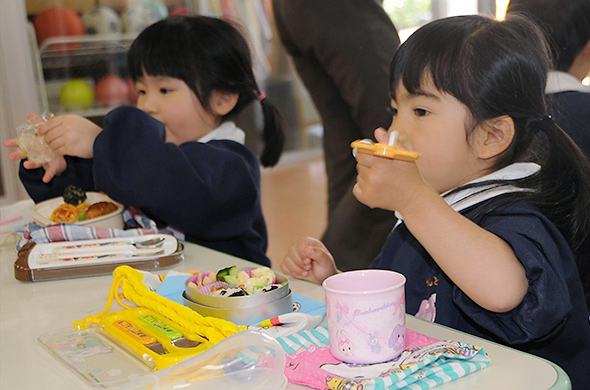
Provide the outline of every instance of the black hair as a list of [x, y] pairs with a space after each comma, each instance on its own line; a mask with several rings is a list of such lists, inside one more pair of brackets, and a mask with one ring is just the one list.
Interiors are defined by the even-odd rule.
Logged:
[[565, 72], [569, 71], [575, 59], [590, 40], [590, 0], [511, 0], [507, 9], [507, 14], [521, 14], [530, 18], [543, 30], [549, 42], [554, 60], [553, 64], [555, 69]]
[[436, 20], [419, 29], [398, 49], [391, 63], [390, 88], [393, 99], [399, 82], [411, 93], [417, 93], [427, 77], [431, 76], [435, 86], [439, 91], [452, 95], [471, 110], [471, 122], [466, 125], [467, 139], [478, 124], [490, 119], [505, 115], [511, 116], [515, 124], [515, 134], [511, 144], [498, 158], [491, 170], [495, 171], [516, 162], [536, 162], [542, 167], [538, 172], [523, 179], [508, 181], [486, 181], [461, 188], [507, 183], [533, 191], [520, 191], [514, 196], [534, 202], [557, 227], [568, 242], [575, 256], [587, 301], [590, 307], [590, 194], [590, 163], [579, 148], [560, 127], [548, 118], [544, 92], [550, 60], [547, 44], [541, 31], [528, 19], [512, 15], [502, 22], [481, 16], [469, 15]]
[[188, 16], [167, 18], [147, 27], [136, 39], [131, 46], [128, 56], [128, 65], [131, 78], [135, 81], [145, 74], [152, 76], [164, 76], [180, 79], [194, 92], [204, 108], [210, 111], [209, 101], [211, 93], [215, 91], [238, 94], [238, 100], [233, 110], [221, 118], [222, 120], [234, 117], [245, 107], [253, 101], [260, 100], [264, 119], [264, 126], [262, 135], [264, 146], [260, 159], [262, 166], [273, 166], [278, 162], [284, 146], [284, 122], [281, 115], [268, 99], [259, 99], [261, 93], [254, 76], [250, 51], [247, 41], [238, 29], [222, 19], [203, 16]]

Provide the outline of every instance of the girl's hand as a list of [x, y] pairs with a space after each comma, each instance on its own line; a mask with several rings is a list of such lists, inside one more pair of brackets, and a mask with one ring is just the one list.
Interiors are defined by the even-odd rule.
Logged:
[[[43, 182], [46, 183], [50, 182], [55, 176], [61, 173], [66, 170], [67, 164], [63, 156], [59, 156], [54, 159], [41, 165], [45, 169], [45, 173], [42, 179]], [[26, 166], [29, 162], [28, 160], [22, 164], [27, 169], [33, 169]], [[39, 165], [37, 164], [30, 164], [33, 165]]]
[[[19, 149], [10, 153], [8, 156], [9, 160], [12, 161], [27, 159], [25, 153], [21, 150]], [[19, 148], [19, 147], [16, 141], [16, 138], [12, 139], [10, 139], [4, 142], [4, 147], [11, 148]]]
[[333, 275], [338, 272], [333, 258], [323, 243], [318, 240], [308, 237], [306, 238], [301, 238], [289, 248], [288, 253], [280, 267], [282, 272], [300, 279], [305, 279], [320, 284], [328, 277]]
[[[32, 162], [27, 160], [23, 162], [23, 167], [26, 169], [35, 169], [43, 167], [45, 171], [42, 181], [45, 183], [47, 183], [53, 179], [56, 175], [62, 172], [67, 168], [67, 164], [63, 156], [58, 156], [58, 157], [46, 163], [42, 164]], [[13, 161], [26, 159], [25, 153], [20, 150], [13, 152], [8, 155], [9, 160]], [[18, 148], [18, 143], [17, 145], [16, 139], [11, 139], [4, 142], [4, 147], [14, 148]]]
[[57, 116], [49, 120], [39, 126], [38, 133], [41, 136], [45, 136], [45, 140], [50, 147], [58, 154], [63, 156], [66, 155], [84, 158], [93, 158], [93, 145], [97, 135], [103, 130], [101, 128], [89, 120], [78, 115], [70, 115]]
[[[353, 193], [360, 202], [372, 208], [379, 208], [392, 211], [397, 211], [403, 214], [403, 209], [419, 198], [423, 191], [433, 191], [423, 180], [415, 162], [410, 162], [379, 157], [364, 153], [357, 153], [356, 157], [357, 163], [357, 182], [353, 189]], [[389, 140], [389, 135], [384, 129], [380, 128], [375, 131], [376, 141], [387, 144]]]

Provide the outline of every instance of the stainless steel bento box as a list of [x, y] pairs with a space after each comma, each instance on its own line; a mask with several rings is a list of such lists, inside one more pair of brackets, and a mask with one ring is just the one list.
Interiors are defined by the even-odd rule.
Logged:
[[[255, 325], [264, 320], [286, 313], [292, 312], [292, 294], [289, 288], [288, 280], [285, 276], [275, 272], [277, 282], [283, 285], [276, 289], [268, 292], [245, 296], [229, 297], [225, 297], [213, 296], [202, 294], [188, 287], [191, 278], [187, 279], [183, 296], [184, 305], [196, 311], [203, 316], [210, 316], [225, 319], [234, 323], [242, 325]], [[254, 267], [239, 268], [240, 271], [246, 271], [254, 269]]]

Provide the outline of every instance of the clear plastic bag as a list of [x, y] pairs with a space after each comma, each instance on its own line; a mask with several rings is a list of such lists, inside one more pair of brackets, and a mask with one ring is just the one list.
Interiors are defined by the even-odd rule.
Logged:
[[199, 355], [167, 368], [141, 377], [132, 382], [117, 388], [117, 390], [138, 390], [142, 389], [159, 390], [172, 390], [185, 389], [196, 390], [227, 389], [236, 388], [242, 390], [285, 390], [288, 383], [284, 373], [286, 359], [285, 354], [279, 343], [269, 336], [254, 331], [244, 331], [231, 336]]
[[17, 143], [20, 148], [25, 154], [28, 160], [40, 164], [48, 162], [57, 157], [57, 154], [45, 142], [44, 137], [38, 137], [38, 126], [55, 116], [51, 113], [45, 112], [39, 117], [32, 120], [28, 120], [23, 124], [17, 127]]

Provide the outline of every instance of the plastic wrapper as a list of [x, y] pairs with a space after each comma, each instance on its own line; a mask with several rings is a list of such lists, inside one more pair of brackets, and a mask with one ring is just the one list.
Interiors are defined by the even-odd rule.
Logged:
[[45, 142], [43, 137], [38, 137], [38, 126], [48, 120], [53, 118], [53, 114], [46, 112], [42, 114], [41, 118], [36, 118], [33, 120], [28, 120], [23, 124], [17, 127], [17, 143], [20, 148], [25, 154], [28, 160], [40, 164], [48, 162], [57, 157], [57, 154]]
[[279, 343], [271, 337], [257, 332], [245, 331], [229, 337], [201, 354], [170, 367], [141, 377], [131, 382], [117, 388], [117, 390], [173, 390], [182, 389], [199, 390], [222, 389], [259, 390], [285, 390], [288, 383], [284, 373], [286, 357], [284, 352]]

